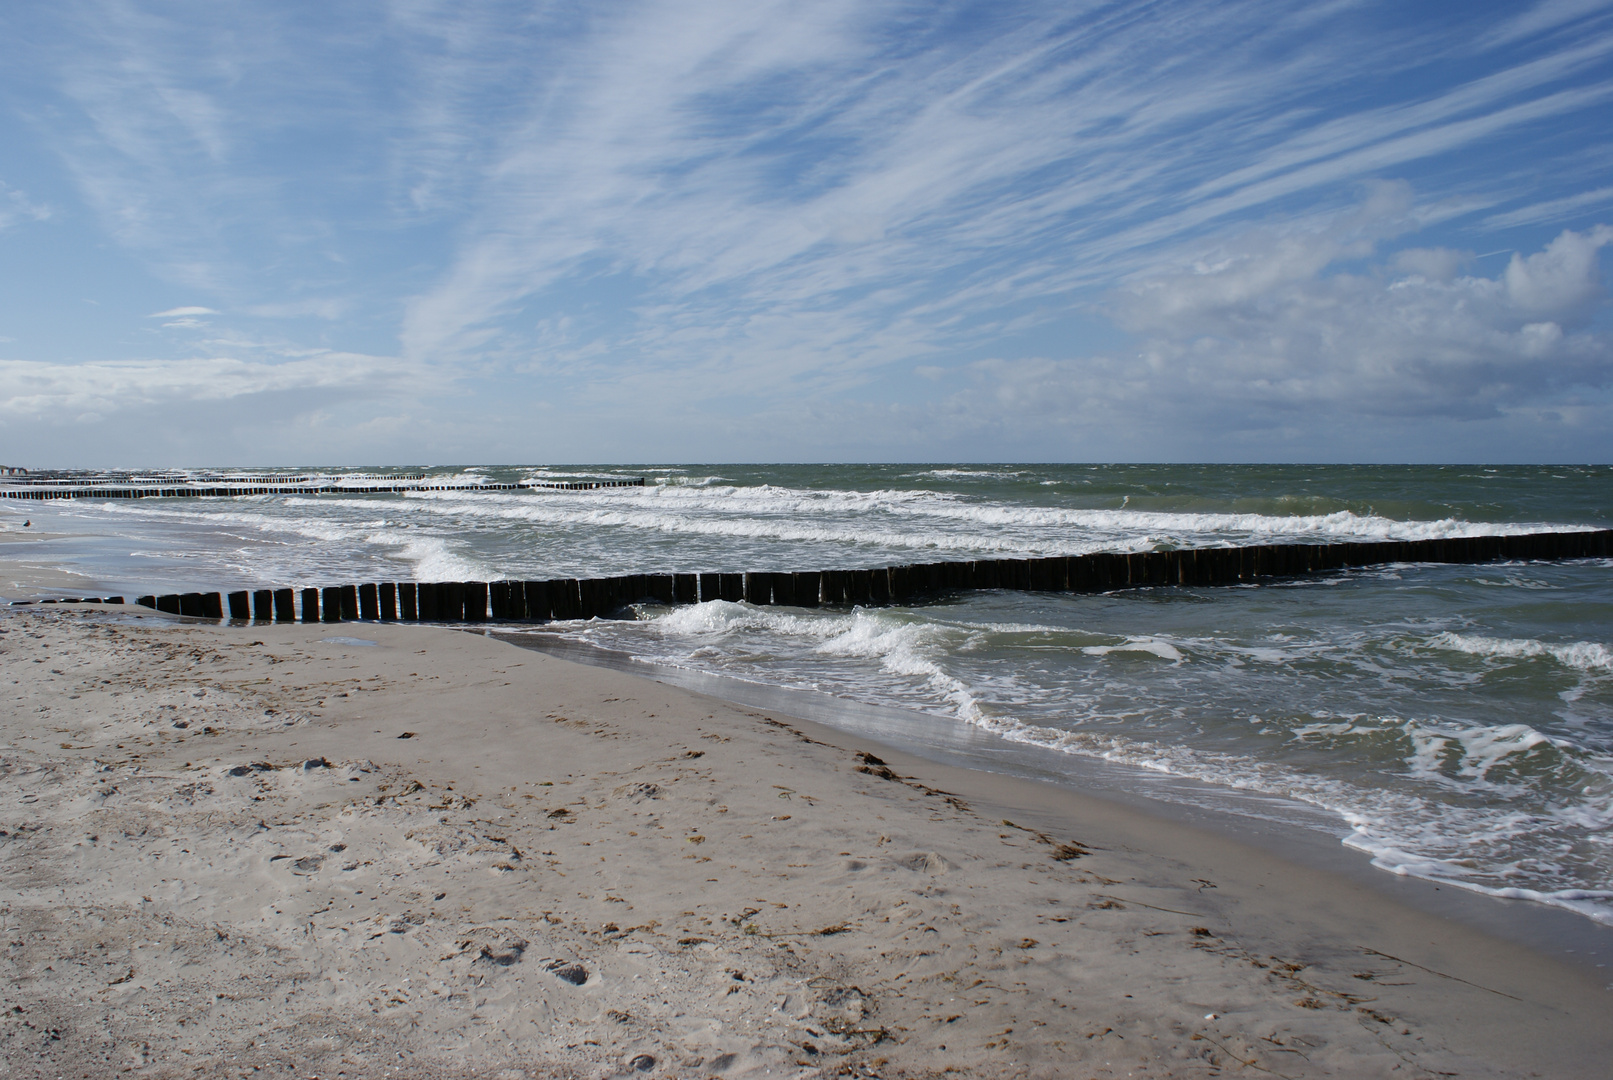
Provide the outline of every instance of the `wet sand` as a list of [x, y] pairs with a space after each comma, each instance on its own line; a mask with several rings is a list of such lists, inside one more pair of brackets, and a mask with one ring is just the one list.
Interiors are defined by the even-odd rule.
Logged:
[[1228, 838], [1066, 789], [928, 762], [814, 724], [450, 630], [395, 625], [203, 627], [148, 614], [32, 609], [0, 617], [0, 894], [7, 940], [2, 1059], [16, 1076], [942, 1076], [1603, 1076], [1613, 1047], [1613, 996], [1604, 977], [1408, 906], [1340, 875], [1291, 863]]

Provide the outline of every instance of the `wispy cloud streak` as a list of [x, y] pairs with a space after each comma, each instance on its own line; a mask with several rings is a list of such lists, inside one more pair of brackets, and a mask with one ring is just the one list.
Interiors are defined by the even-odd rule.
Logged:
[[[1609, 190], [1608, 163], [1595, 160], [1613, 90], [1613, 3], [1549, 0], [1499, 17], [1479, 10], [1431, 15], [1369, 0], [1217, 3], [1024, 0], [1018, 4], [639, 0], [595, 7], [497, 0], [367, 0], [334, 8], [77, 0], [13, 17], [12, 68], [41, 90], [18, 105], [104, 233], [182, 291], [138, 307], [177, 320], [144, 333], [245, 335], [283, 323], [307, 352], [398, 356], [399, 369], [499, 381], [529, 396], [592, 403], [636, 386], [666, 410], [697, 411], [720, 399], [763, 411], [783, 401], [932, 398], [983, 362], [1068, 365], [1115, 355], [1108, 345], [1127, 333], [1160, 355], [1188, 355], [1194, 327], [1167, 340], [1114, 298], [1169, 279], [1183, 297], [1208, 255], [1252, 236], [1355, 236], [1349, 243], [1300, 245], [1307, 258], [1254, 260], [1289, 307], [1393, 304], [1331, 279], [1387, 277], [1395, 245], [1492, 250], [1485, 233], [1531, 228], [1536, 249], [1569, 227], [1590, 237]], [[1558, 353], [1590, 372], [1601, 342], [1568, 329]], [[1447, 349], [1481, 351], [1477, 331], [1451, 323]], [[1465, 415], [1457, 395], [1429, 410]], [[1219, 370], [1240, 379], [1230, 345]]]

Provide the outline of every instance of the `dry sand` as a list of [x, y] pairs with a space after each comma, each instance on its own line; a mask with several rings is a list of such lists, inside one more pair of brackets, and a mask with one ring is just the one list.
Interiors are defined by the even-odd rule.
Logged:
[[215, 627], [124, 613], [34, 609], [0, 618], [0, 903], [5, 933], [3, 1076], [716, 1076], [1607, 1076], [1613, 1048], [1607, 980], [1413, 910], [1345, 880], [1069, 791], [924, 763], [825, 729], [451, 630], [390, 625]]

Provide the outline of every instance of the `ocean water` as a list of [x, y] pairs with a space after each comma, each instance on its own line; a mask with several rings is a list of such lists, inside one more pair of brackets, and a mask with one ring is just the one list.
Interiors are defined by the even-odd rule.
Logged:
[[[675, 608], [640, 605], [629, 618], [549, 625], [541, 632], [665, 665], [899, 708], [1017, 742], [1284, 798], [1324, 813], [1346, 845], [1365, 851], [1378, 867], [1506, 896], [1534, 899], [1613, 923], [1613, 563], [1596, 561], [1459, 566], [1399, 565], [1251, 587], [1135, 589], [1099, 595], [988, 592], [943, 596], [909, 606], [857, 610], [765, 608], [718, 602]], [[919, 561], [1263, 542], [1436, 537], [1613, 524], [1613, 469], [1560, 467], [956, 466], [703, 466], [578, 469], [507, 467], [426, 470], [433, 478], [462, 481], [648, 477], [644, 489], [0, 504], [0, 515], [69, 536], [31, 548], [29, 557], [125, 593], [399, 580], [480, 580], [656, 572], [853, 568]], [[285, 472], [353, 477], [407, 467]]]

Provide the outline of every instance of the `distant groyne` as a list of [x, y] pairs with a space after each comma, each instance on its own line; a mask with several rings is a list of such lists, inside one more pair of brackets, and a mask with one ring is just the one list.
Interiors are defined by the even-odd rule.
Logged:
[[[1143, 587], [1200, 587], [1246, 585], [1397, 563], [1481, 564], [1495, 562], [1613, 557], [1613, 530], [1586, 530], [1497, 536], [1323, 544], [1281, 544], [926, 563], [863, 569], [785, 572], [649, 573], [602, 578], [449, 582], [390, 582], [141, 596], [135, 603], [171, 614], [208, 619], [273, 623], [329, 623], [355, 621], [450, 623], [513, 622], [539, 623], [611, 616], [640, 601], [671, 605], [721, 600], [764, 606], [843, 607], [896, 605], [956, 592], [997, 589], [1088, 594]], [[123, 603], [116, 597], [36, 601], [40, 603]]]
[[524, 481], [504, 484], [425, 484], [413, 479], [395, 480], [389, 482], [361, 485], [286, 483], [234, 483], [208, 486], [195, 484], [158, 486], [132, 484], [107, 486], [65, 485], [43, 481], [34, 486], [14, 486], [0, 491], [0, 498], [24, 500], [186, 498], [221, 498], [270, 495], [298, 495], [305, 496], [386, 494], [424, 492], [481, 492], [535, 490], [588, 490], [646, 486], [646, 479], [551, 482]]

